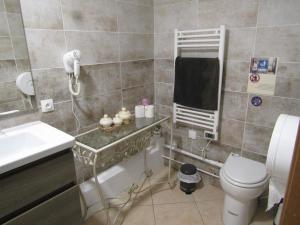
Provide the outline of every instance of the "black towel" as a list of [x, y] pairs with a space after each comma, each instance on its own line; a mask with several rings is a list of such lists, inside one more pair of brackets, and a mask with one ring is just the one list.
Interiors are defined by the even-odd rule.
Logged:
[[177, 57], [175, 65], [175, 77], [174, 98], [174, 102], [184, 106], [206, 110], [217, 110], [218, 104], [218, 97], [219, 75], [219, 62], [218, 58], [187, 58]]

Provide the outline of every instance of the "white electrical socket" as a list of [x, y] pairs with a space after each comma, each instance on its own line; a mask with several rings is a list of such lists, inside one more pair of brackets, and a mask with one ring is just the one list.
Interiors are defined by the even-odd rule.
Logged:
[[194, 139], [194, 141], [197, 137], [197, 134], [195, 130], [189, 129], [188, 132], [188, 136], [190, 139]]
[[49, 112], [54, 111], [54, 106], [53, 99], [45, 99], [47, 100], [42, 100], [40, 101], [41, 105], [41, 108], [42, 112]]

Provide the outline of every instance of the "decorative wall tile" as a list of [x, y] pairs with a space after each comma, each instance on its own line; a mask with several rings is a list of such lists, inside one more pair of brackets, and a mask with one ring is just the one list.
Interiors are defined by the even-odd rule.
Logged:
[[280, 58], [280, 62], [300, 62], [300, 38], [299, 40], [300, 32], [300, 25], [296, 26], [277, 27], [263, 28], [258, 28], [257, 33], [255, 55], [260, 56], [275, 56]]
[[284, 25], [299, 24], [300, 22], [300, 17], [299, 13], [300, 9], [300, 2], [297, 0], [281, 1], [283, 0], [260, 0], [258, 22], [258, 26], [273, 26]]
[[258, 0], [246, 0], [242, 1], [236, 0], [199, 0], [199, 26], [202, 28], [207, 28], [217, 27], [221, 25], [225, 25], [228, 27], [252, 27], [256, 26], [257, 14]]
[[69, 30], [80, 30], [103, 31], [117, 31], [117, 12], [116, 5], [115, 1], [107, 0], [62, 0], [62, 5], [64, 20], [64, 29]]
[[23, 19], [24, 21], [25, 28], [51, 29], [62, 29], [63, 27], [63, 23], [61, 11], [61, 7], [60, 0], [42, 0], [44, 1], [36, 0], [16, 0], [21, 2]]
[[128, 32], [149, 33], [153, 33], [154, 26], [153, 15], [153, 7], [148, 7], [139, 5], [129, 4], [119, 3], [118, 6], [118, 19], [119, 31], [122, 32]]

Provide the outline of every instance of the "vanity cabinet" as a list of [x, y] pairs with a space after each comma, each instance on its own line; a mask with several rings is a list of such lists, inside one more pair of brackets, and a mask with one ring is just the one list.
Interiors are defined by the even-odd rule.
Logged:
[[0, 175], [0, 224], [11, 225], [78, 225], [82, 224], [82, 220], [78, 188], [76, 184], [76, 178], [74, 162], [72, 151], [68, 149], [42, 159], [32, 163], [13, 170]]

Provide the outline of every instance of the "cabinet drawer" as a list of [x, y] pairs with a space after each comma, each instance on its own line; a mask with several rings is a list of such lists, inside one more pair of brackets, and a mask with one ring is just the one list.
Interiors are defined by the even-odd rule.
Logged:
[[64, 187], [64, 190], [69, 187], [74, 186], [76, 177], [75, 172], [73, 156], [71, 150], [66, 150], [61, 152], [18, 169], [7, 174], [1, 175], [0, 180], [0, 223], [6, 221], [12, 217], [17, 215], [25, 211], [46, 200], [47, 196], [48, 195], [56, 192]]
[[79, 196], [79, 190], [77, 186], [72, 188], [35, 207], [23, 214], [11, 220], [3, 225], [82, 225], [83, 221], [81, 212]]

